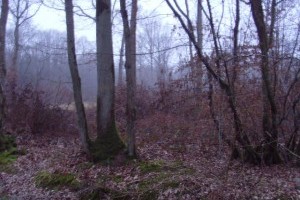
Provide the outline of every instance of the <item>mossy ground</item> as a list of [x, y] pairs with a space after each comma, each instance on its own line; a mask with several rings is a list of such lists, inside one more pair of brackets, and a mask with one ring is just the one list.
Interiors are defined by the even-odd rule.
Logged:
[[2, 152], [10, 149], [14, 147], [15, 149], [16, 147], [17, 146], [15, 141], [15, 137], [8, 135], [4, 135], [0, 134], [0, 152]]
[[191, 175], [195, 173], [195, 170], [184, 166], [180, 161], [174, 162], [167, 162], [160, 160], [155, 160], [157, 161], [141, 162], [139, 164], [139, 168], [142, 174], [147, 174], [151, 173], [152, 175], [147, 178], [148, 179], [143, 180], [138, 183], [138, 193], [141, 199], [146, 200], [155, 199], [159, 196], [160, 192], [162, 192], [168, 189], [174, 189], [180, 187], [180, 182], [175, 178], [183, 174], [187, 175]]
[[80, 187], [80, 183], [73, 174], [67, 173], [60, 173], [58, 172], [54, 173], [50, 173], [46, 171], [39, 171], [35, 177], [35, 184], [39, 187], [41, 187], [51, 189], [59, 189], [63, 187], [67, 187], [71, 189], [77, 189]]
[[[182, 175], [192, 175], [196, 170], [184, 166], [182, 162], [170, 162], [159, 160], [154, 161], [144, 161], [132, 163], [137, 171], [133, 174], [138, 178], [134, 181], [130, 180], [128, 184], [124, 179], [131, 179], [127, 176], [124, 176], [118, 173], [114, 174], [100, 174], [96, 183], [93, 188], [89, 188], [85, 190], [80, 194], [80, 199], [120, 199], [124, 200], [129, 199], [135, 199], [148, 200], [157, 199], [161, 193], [169, 189], [175, 189], [181, 186], [178, 177]], [[116, 190], [106, 186], [111, 184], [112, 185], [122, 185], [127, 184], [126, 188]]]
[[8, 135], [0, 135], [0, 171], [4, 171], [10, 173], [11, 173], [14, 171], [12, 166], [11, 165], [17, 158], [17, 156], [18, 152], [16, 147], [17, 147], [15, 140], [15, 137]]
[[165, 171], [173, 172], [177, 172], [181, 171], [189, 174], [190, 173], [194, 173], [194, 170], [190, 168], [184, 166], [182, 162], [178, 161], [174, 162], [167, 162], [160, 160], [156, 160], [152, 161], [144, 161], [139, 163], [139, 167], [140, 171], [144, 174], [146, 173], [157, 172], [167, 172]]

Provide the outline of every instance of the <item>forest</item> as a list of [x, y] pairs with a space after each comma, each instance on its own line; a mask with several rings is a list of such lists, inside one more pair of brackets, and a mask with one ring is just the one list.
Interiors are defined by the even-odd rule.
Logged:
[[189, 199], [205, 200], [238, 199], [300, 200], [300, 56], [300, 2], [296, 0], [95, 0], [88, 1], [72, 0], [1, 0], [0, 31], [0, 200], [51, 199], [81, 200], [112, 199], [116, 200]]

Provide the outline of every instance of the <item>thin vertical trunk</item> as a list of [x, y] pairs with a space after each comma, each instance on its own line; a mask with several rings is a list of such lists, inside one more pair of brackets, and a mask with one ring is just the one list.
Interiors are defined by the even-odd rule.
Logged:
[[123, 69], [124, 63], [123, 59], [124, 55], [124, 47], [125, 41], [124, 34], [123, 34], [121, 43], [120, 54], [119, 66], [118, 71], [118, 85], [119, 87], [122, 86], [123, 82]]
[[[192, 43], [189, 39], [189, 50], [190, 60], [191, 62], [193, 58]], [[185, 0], [185, 4], [186, 8], [187, 17], [190, 18], [190, 14], [189, 9], [188, 0]], [[191, 23], [188, 23], [189, 26], [188, 27], [190, 31], [193, 31], [193, 28]]]
[[89, 144], [88, 129], [85, 111], [82, 99], [81, 82], [78, 70], [75, 47], [74, 25], [73, 12], [73, 4], [72, 0], [65, 0], [66, 23], [67, 29], [67, 40], [68, 58], [69, 66], [71, 74], [73, 88], [73, 92], [76, 109], [76, 110], [78, 121], [79, 132], [83, 148], [84, 148], [85, 152], [89, 154]]
[[126, 71], [127, 93], [127, 126], [128, 142], [127, 140], [128, 149], [127, 149], [129, 157], [136, 157], [135, 136], [135, 132], [136, 132], [135, 128], [136, 112], [135, 107], [136, 79], [136, 27], [137, 5], [137, 0], [132, 0], [131, 17], [130, 22], [130, 26], [129, 23], [128, 16], [126, 8], [126, 1], [120, 1], [121, 12], [123, 21], [124, 32], [125, 42], [125, 52], [126, 60], [125, 65]]
[[138, 9], [137, 4], [137, 0], [132, 0], [131, 18], [130, 23], [130, 31], [131, 35], [130, 40], [130, 46], [131, 66], [128, 70], [127, 74], [126, 75], [128, 84], [127, 85], [127, 90], [128, 112], [128, 125], [127, 130], [129, 139], [128, 146], [128, 155], [131, 157], [136, 157], [135, 135], [136, 131], [135, 125], [136, 117], [136, 104], [135, 100], [136, 90], [136, 35], [137, 15], [137, 11]]
[[239, 33], [240, 15], [240, 0], [236, 0], [236, 7], [235, 20], [235, 24], [233, 32], [233, 73], [231, 83], [233, 90], [235, 89], [235, 82], [237, 78], [237, 67], [239, 63], [238, 52], [238, 46], [239, 36], [238, 38]]
[[207, 73], [209, 87], [208, 92], [208, 96], [210, 112], [212, 118], [216, 129], [219, 133], [221, 132], [220, 128], [220, 124], [217, 118], [214, 107], [213, 94], [214, 87], [213, 86], [213, 81], [212, 77], [210, 73]]
[[300, 103], [300, 95], [298, 95], [298, 98], [296, 98], [292, 105], [293, 120], [294, 124], [294, 129], [292, 135], [291, 135], [289, 140], [286, 145], [289, 150], [296, 153], [296, 147], [298, 138], [299, 138], [299, 142], [300, 144], [300, 139], [298, 135], [299, 135], [300, 125], [300, 111], [296, 108], [298, 108], [298, 104]]
[[[19, 16], [16, 16], [16, 19], [14, 33], [14, 42], [13, 53], [12, 58], [11, 67], [8, 73], [9, 92], [9, 93], [8, 97], [11, 104], [12, 108], [14, 108], [16, 101], [16, 90], [18, 77], [18, 68], [19, 54], [20, 44], [19, 46], [20, 34], [20, 20]], [[19, 13], [19, 1], [18, 3], [17, 10], [16, 12]]]
[[2, 0], [1, 12], [0, 25], [0, 136], [3, 132], [4, 123], [5, 117], [5, 96], [4, 92], [6, 73], [6, 61], [5, 56], [6, 36], [6, 27], [8, 15], [9, 5], [9, 0]]
[[[203, 52], [203, 21], [202, 4], [202, 0], [198, 0], [197, 7], [197, 43], [200, 50], [200, 51], [201, 56]], [[197, 79], [196, 81], [197, 85], [197, 90], [201, 92], [202, 90], [202, 84], [203, 68], [201, 60], [199, 64], [197, 67]]]
[[197, 9], [197, 43], [200, 49], [200, 53], [202, 54], [203, 42], [203, 21], [202, 4], [202, 0], [198, 0]]

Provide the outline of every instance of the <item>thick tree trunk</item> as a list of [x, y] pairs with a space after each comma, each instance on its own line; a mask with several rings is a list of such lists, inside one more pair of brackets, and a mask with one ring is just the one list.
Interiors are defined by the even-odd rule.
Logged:
[[[264, 20], [264, 14], [261, 0], [250, 0], [252, 14], [257, 30], [259, 40], [259, 44], [261, 52], [261, 62], [262, 84], [263, 106], [263, 130], [266, 144], [263, 150], [264, 160], [267, 164], [273, 164], [280, 163], [281, 159], [278, 152], [278, 139], [277, 116], [277, 109], [275, 101], [275, 96], [271, 84], [271, 77], [269, 68], [269, 52], [270, 42], [272, 38], [271, 34], [268, 36], [266, 26]], [[272, 6], [276, 6], [276, 3], [272, 3]], [[269, 31], [272, 33], [274, 31]]]
[[113, 57], [112, 34], [111, 11], [111, 0], [96, 0], [96, 34], [97, 56], [97, 71], [98, 79], [97, 102], [97, 134], [98, 136], [93, 148], [94, 160], [104, 160], [113, 157], [121, 151], [125, 147], [119, 136], [117, 130], [115, 122], [114, 108], [115, 98], [115, 87], [114, 66]]
[[4, 92], [6, 73], [6, 61], [5, 57], [6, 35], [6, 27], [8, 15], [9, 7], [9, 0], [2, 0], [1, 12], [0, 25], [0, 134], [4, 133], [3, 132], [4, 123], [5, 117], [5, 96]]
[[128, 139], [127, 141], [128, 149], [127, 149], [129, 157], [136, 157], [135, 136], [135, 129], [136, 111], [135, 107], [136, 107], [135, 103], [136, 83], [136, 27], [137, 5], [137, 0], [132, 0], [132, 5], [130, 25], [129, 24], [128, 16], [126, 8], [126, 1], [120, 1], [121, 12], [123, 21], [124, 32], [125, 44], [125, 52], [126, 60], [125, 65], [126, 71], [127, 93], [127, 129]]
[[73, 89], [74, 98], [76, 109], [77, 116], [78, 120], [78, 124], [81, 141], [84, 149], [86, 153], [90, 154], [89, 149], [89, 145], [88, 128], [87, 124], [85, 111], [82, 99], [81, 82], [78, 70], [75, 47], [74, 25], [73, 12], [73, 4], [72, 0], [65, 0], [66, 23], [67, 29], [67, 40], [68, 58], [69, 66], [71, 74]]

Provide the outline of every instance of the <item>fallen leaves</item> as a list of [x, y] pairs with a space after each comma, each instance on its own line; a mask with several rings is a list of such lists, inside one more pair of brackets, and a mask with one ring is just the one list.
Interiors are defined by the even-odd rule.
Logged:
[[[246, 165], [236, 161], [228, 161], [226, 148], [222, 149], [223, 154], [217, 153], [218, 146], [203, 147], [203, 143], [194, 140], [192, 145], [179, 155], [171, 149], [166, 148], [165, 143], [148, 143], [139, 148], [140, 160], [130, 161], [121, 166], [113, 166], [93, 163], [87, 160], [85, 154], [83, 154], [77, 138], [69, 136], [57, 137], [42, 136], [29, 138], [29, 140], [20, 142], [19, 138], [18, 148], [25, 149], [26, 154], [19, 156], [13, 167], [17, 169], [13, 174], [1, 172], [0, 177], [0, 195], [14, 199], [80, 199], [81, 196], [94, 194], [101, 199], [121, 198], [126, 199], [186, 199], [300, 199], [300, 192], [297, 181], [300, 176], [299, 169], [289, 165], [280, 165], [269, 167], [257, 167]], [[66, 188], [62, 188], [54, 190], [49, 188], [40, 188], [36, 186], [34, 178], [39, 171], [69, 173], [74, 174], [81, 186], [77, 191]]]

